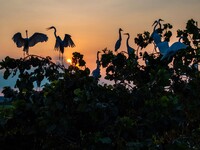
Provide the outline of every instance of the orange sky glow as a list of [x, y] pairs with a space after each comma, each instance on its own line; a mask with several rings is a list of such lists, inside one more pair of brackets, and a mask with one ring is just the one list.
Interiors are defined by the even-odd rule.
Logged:
[[[173, 26], [173, 35], [176, 36], [176, 29], [184, 29], [187, 21], [192, 18], [200, 23], [200, 0], [0, 0], [0, 9], [1, 11], [0, 16], [1, 20], [0, 31], [0, 60], [4, 59], [7, 56], [18, 58], [23, 57], [23, 53], [22, 48], [17, 48], [12, 39], [13, 35], [17, 32], [21, 32], [24, 38], [25, 36], [25, 30], [28, 30], [30, 36], [37, 31], [45, 34], [49, 37], [47, 42], [39, 43], [33, 47], [31, 47], [29, 53], [42, 56], [51, 56], [55, 62], [59, 52], [54, 51], [55, 38], [52, 30], [46, 30], [47, 27], [54, 26], [57, 28], [57, 35], [63, 38], [65, 34], [70, 34], [76, 46], [73, 48], [66, 48], [65, 51], [64, 56], [66, 60], [72, 57], [72, 52], [79, 52], [84, 55], [84, 59], [86, 62], [87, 67], [89, 67], [91, 71], [96, 68], [96, 52], [107, 47], [108, 49], [113, 50], [115, 43], [118, 38], [118, 29], [121, 28], [126, 32], [130, 33], [130, 44], [133, 48], [137, 47], [134, 42], [134, 38], [140, 33], [147, 31], [151, 32], [153, 29], [152, 24], [156, 19], [161, 18], [167, 23], [171, 23]], [[122, 45], [119, 51], [126, 50], [125, 41], [128, 36], [122, 36]], [[0, 82], [0, 87], [5, 86], [6, 82]], [[2, 80], [2, 74], [0, 74], [0, 80]]]

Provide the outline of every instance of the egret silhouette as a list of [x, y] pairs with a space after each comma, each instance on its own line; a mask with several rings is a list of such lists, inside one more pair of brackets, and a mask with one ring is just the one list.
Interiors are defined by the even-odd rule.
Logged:
[[123, 31], [120, 27], [119, 30], [119, 38], [116, 42], [115, 47], [115, 51], [116, 51], [120, 48], [121, 44], [122, 36], [121, 35], [121, 31]]
[[56, 28], [54, 26], [50, 26], [52, 27], [47, 28], [47, 30], [54, 29], [54, 33], [56, 40], [55, 46], [54, 49], [58, 51], [59, 51], [59, 60], [60, 58], [60, 52], [62, 55], [62, 64], [63, 62], [63, 58], [64, 48], [67, 47], [75, 47], [75, 45], [72, 39], [71, 40], [71, 35], [67, 34], [65, 34], [65, 36], [63, 40], [61, 40], [60, 36], [57, 36], [56, 32], [57, 32]]
[[100, 69], [101, 63], [100, 65], [99, 55], [100, 51], [98, 51], [97, 54], [97, 58], [96, 62], [97, 66], [95, 70], [93, 70], [92, 75], [96, 80], [100, 78], [101, 74], [100, 76]]
[[124, 35], [128, 35], [126, 42], [127, 50], [129, 57], [135, 50], [131, 47], [129, 45], [129, 40], [130, 36], [129, 33], [124, 33]]
[[16, 44], [18, 48], [19, 48], [23, 47], [24, 55], [25, 57], [25, 52], [28, 56], [29, 51], [29, 47], [31, 47], [35, 45], [40, 42], [44, 42], [45, 40], [45, 43], [48, 39], [47, 35], [46, 35], [42, 33], [36, 33], [38, 32], [34, 33], [31, 37], [28, 37], [28, 32], [26, 29], [26, 38], [23, 38], [20, 32], [19, 32], [15, 34], [14, 35], [12, 39], [13, 39], [13, 40]]
[[187, 47], [187, 45], [181, 42], [180, 41], [182, 37], [180, 37], [179, 41], [174, 43], [170, 46], [169, 47], [169, 42], [166, 41], [158, 43], [157, 46], [160, 52], [163, 56], [162, 56], [161, 60], [163, 60], [167, 58], [168, 60], [173, 56], [180, 50], [182, 49], [186, 49]]
[[153, 32], [151, 36], [153, 39], [155, 44], [157, 44], [161, 42], [161, 36], [159, 35], [157, 30], [159, 30], [155, 28], [159, 25], [159, 29], [161, 29], [161, 23], [160, 22], [164, 20], [160, 19], [159, 19], [155, 21], [154, 22], [152, 26], [154, 26]]
[[154, 32], [158, 24], [159, 25], [161, 29], [161, 23], [160, 22], [165, 20], [159, 19], [157, 20], [155, 20], [152, 26], [154, 26]]

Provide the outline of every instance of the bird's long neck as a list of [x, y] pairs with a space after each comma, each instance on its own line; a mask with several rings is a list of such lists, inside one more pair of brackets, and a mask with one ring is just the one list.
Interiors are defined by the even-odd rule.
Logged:
[[99, 52], [97, 52], [97, 58], [96, 62], [97, 64], [97, 68], [100, 68], [100, 63], [99, 56]]
[[99, 62], [99, 52], [97, 52], [97, 59]]
[[26, 29], [26, 38], [28, 38], [28, 31]]
[[180, 43], [182, 38], [183, 40], [183, 36], [180, 36], [179, 40], [178, 40]]
[[130, 36], [129, 34], [127, 39], [126, 42], [127, 47], [129, 47], [129, 40]]
[[154, 32], [156, 29], [156, 28], [158, 25], [158, 23], [161, 29], [161, 25], [160, 21], [157, 21], [154, 27]]
[[120, 41], [122, 38], [121, 34], [121, 30], [119, 30], [119, 37]]
[[156, 22], [156, 23], [153, 30], [155, 31], [158, 24], [158, 22]]
[[54, 32], [54, 34], [57, 39], [56, 31], [57, 32], [56, 28], [54, 27], [53, 26]]

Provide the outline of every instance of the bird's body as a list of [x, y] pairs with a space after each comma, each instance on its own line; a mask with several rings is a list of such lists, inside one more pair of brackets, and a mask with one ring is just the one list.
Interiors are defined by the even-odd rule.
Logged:
[[120, 27], [119, 29], [119, 38], [116, 43], [115, 46], [115, 51], [116, 51], [120, 48], [122, 39], [121, 32], [122, 31], [123, 31]]
[[126, 42], [127, 50], [129, 56], [133, 53], [134, 53], [135, 50], [131, 47], [129, 45], [129, 41], [130, 37], [129, 33], [124, 33], [124, 35], [128, 35]]
[[169, 42], [165, 41], [163, 42], [161, 42], [155, 45], [158, 47], [159, 52], [163, 55], [166, 53], [169, 48]]
[[65, 46], [66, 47], [75, 47], [75, 45], [72, 39], [71, 40], [71, 35], [67, 34], [65, 34], [65, 36], [63, 40], [59, 37], [61, 36], [57, 36], [56, 32], [57, 32], [56, 28], [54, 26], [50, 26], [52, 27], [47, 28], [47, 30], [54, 29], [54, 35], [56, 39], [56, 42], [54, 48], [55, 50], [60, 51], [58, 52], [62, 54], [62, 61], [63, 59], [63, 55]]
[[161, 37], [158, 33], [156, 29], [155, 32], [154, 30], [151, 36], [153, 39], [155, 44], [157, 44], [161, 42]]
[[93, 70], [92, 75], [96, 80], [100, 78], [101, 77], [100, 72], [100, 68], [101, 64], [99, 58], [99, 53], [100, 53], [98, 50], [97, 54], [97, 58], [96, 62], [97, 66], [95, 70]]
[[179, 42], [177, 42], [173, 43], [170, 47], [168, 43], [169, 42], [164, 41], [166, 42], [164, 42], [157, 44], [157, 46], [162, 55], [163, 55], [161, 59], [162, 60], [167, 58], [168, 60], [173, 56], [180, 50], [182, 49], [186, 49], [187, 47], [188, 46], [183, 43]]
[[35, 45], [40, 42], [44, 42], [45, 40], [45, 43], [48, 39], [47, 35], [46, 35], [42, 33], [37, 33], [37, 32], [33, 34], [29, 39], [28, 36], [28, 32], [26, 29], [26, 38], [23, 38], [20, 32], [16, 33], [13, 37], [12, 40], [13, 38], [13, 40], [16, 44], [18, 48], [24, 47], [23, 48], [24, 54], [25, 52], [28, 56], [29, 48], [30, 47], [31, 47]]
[[152, 35], [151, 35], [153, 39], [156, 46], [157, 48], [158, 46], [159, 52], [163, 55], [161, 59], [162, 60], [163, 60], [167, 58], [168, 60], [176, 54], [177, 52], [178, 51], [182, 49], [186, 49], [187, 48], [187, 44], [186, 46], [185, 44], [180, 42], [180, 41], [182, 37], [180, 37], [179, 41], [174, 43], [170, 46], [169, 47], [169, 42], [165, 41], [162, 42], [161, 39], [161, 35], [158, 34], [156, 27], [159, 25], [159, 28], [161, 28], [161, 23], [159, 22], [164, 20], [161, 19], [156, 20], [154, 23], [153, 22], [154, 27]]

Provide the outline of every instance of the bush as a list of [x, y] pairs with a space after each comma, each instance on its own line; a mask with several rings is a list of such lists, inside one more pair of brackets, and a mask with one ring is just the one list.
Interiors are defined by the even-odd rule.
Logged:
[[[123, 52], [115, 53], [107, 49], [102, 50], [101, 61], [102, 68], [105, 68], [106, 74], [105, 79], [114, 81], [114, 85], [99, 84], [97, 79], [91, 76], [89, 68], [86, 67], [86, 63], [83, 59], [83, 55], [77, 52], [73, 53], [72, 64], [67, 68], [53, 63], [49, 57], [43, 58], [39, 56], [30, 55], [23, 59], [15, 59], [7, 57], [0, 63], [1, 69], [4, 69], [4, 78], [6, 79], [10, 76], [18, 75], [18, 79], [15, 86], [17, 90], [5, 87], [3, 91], [5, 97], [12, 99], [10, 104], [7, 108], [0, 107], [0, 146], [4, 149], [133, 149], [140, 150], [147, 149], [151, 150], [156, 149], [200, 149], [200, 132], [199, 128], [200, 124], [200, 98], [199, 94], [200, 74], [198, 67], [199, 57], [199, 30], [196, 25], [194, 20], [190, 19], [187, 23], [185, 30], [178, 30], [177, 35], [183, 37], [183, 42], [188, 45], [187, 49], [179, 51], [170, 59], [160, 60], [163, 54], [157, 53], [149, 53], [143, 50], [148, 45], [153, 43], [150, 33], [145, 31], [143, 34], [138, 34], [135, 41], [141, 49], [129, 55]], [[169, 41], [171, 36], [171, 30], [172, 26], [169, 24], [164, 24], [159, 33], [164, 41]], [[49, 81], [39, 90], [34, 88], [34, 82], [39, 88], [44, 78]]]

